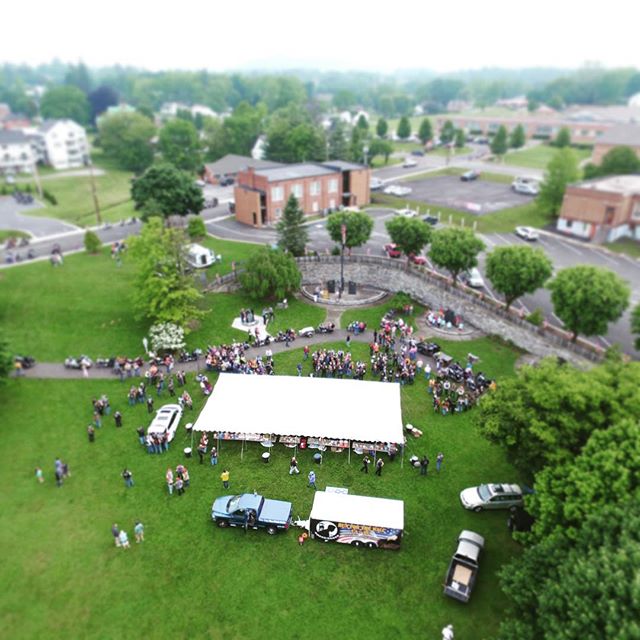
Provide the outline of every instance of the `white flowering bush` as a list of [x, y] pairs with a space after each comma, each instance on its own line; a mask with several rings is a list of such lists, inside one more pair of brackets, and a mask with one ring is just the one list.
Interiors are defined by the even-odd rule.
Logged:
[[184, 330], [176, 324], [167, 322], [168, 323], [159, 323], [151, 326], [149, 330], [149, 339], [152, 351], [156, 353], [160, 351], [174, 351], [182, 349], [186, 346], [184, 335]]

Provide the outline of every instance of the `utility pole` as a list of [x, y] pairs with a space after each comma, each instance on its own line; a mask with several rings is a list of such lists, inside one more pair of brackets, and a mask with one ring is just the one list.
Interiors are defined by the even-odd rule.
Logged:
[[346, 224], [342, 224], [341, 227], [341, 275], [340, 286], [339, 297], [341, 300], [344, 289], [344, 253], [346, 241]]
[[97, 225], [101, 225], [102, 221], [96, 187], [92, 161], [90, 155], [87, 155], [89, 169], [90, 175], [90, 181], [92, 194], [96, 216]]
[[43, 192], [39, 174], [37, 166], [37, 158], [34, 158], [33, 169], [34, 177], [38, 194], [40, 199], [43, 200]]

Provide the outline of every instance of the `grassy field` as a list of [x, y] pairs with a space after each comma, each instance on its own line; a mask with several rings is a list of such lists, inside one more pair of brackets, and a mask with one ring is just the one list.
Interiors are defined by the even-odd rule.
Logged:
[[391, 157], [391, 155], [386, 163], [384, 157], [385, 156], [378, 155], [373, 158], [369, 164], [372, 169], [376, 169], [398, 165], [403, 163], [404, 159], [400, 157]]
[[[545, 144], [540, 144], [535, 146], [510, 152], [504, 156], [504, 163], [509, 165], [540, 169], [546, 169], [547, 165], [555, 156], [559, 150], [555, 147]], [[591, 156], [591, 150], [587, 149], [582, 149], [574, 148], [572, 149], [579, 163]]]
[[[249, 443], [242, 460], [240, 443], [222, 443], [218, 468], [190, 461], [191, 485], [184, 496], [168, 497], [164, 482], [165, 469], [185, 460], [180, 449], [190, 444], [182, 426], [168, 454], [148, 455], [138, 445], [134, 429], [150, 420], [143, 406], [128, 407], [125, 386], [114, 380], [43, 381], [11, 380], [0, 392], [3, 410], [1, 464], [12, 472], [0, 516], [3, 553], [0, 576], [7, 588], [0, 602], [0, 617], [6, 637], [27, 638], [58, 636], [77, 638], [314, 638], [333, 635], [344, 638], [437, 637], [444, 624], [454, 623], [457, 638], [493, 639], [503, 608], [495, 572], [520, 549], [509, 537], [505, 512], [477, 514], [462, 510], [457, 496], [461, 489], [487, 480], [508, 481], [518, 479], [498, 448], [481, 439], [471, 422], [472, 413], [444, 417], [433, 414], [424, 381], [402, 389], [403, 420], [424, 429], [425, 437], [408, 441], [406, 456], [445, 452], [444, 468], [438, 476], [432, 466], [426, 479], [398, 460], [386, 465], [382, 477], [360, 473], [357, 455], [349, 466], [345, 454], [326, 454], [323, 467], [316, 467], [319, 489], [329, 485], [348, 487], [351, 493], [405, 499], [406, 532], [400, 552], [361, 550], [312, 541], [299, 548], [294, 530], [272, 538], [261, 532], [216, 529], [209, 518], [212, 499], [224, 493], [218, 476], [223, 465], [231, 470], [231, 492], [257, 491], [269, 497], [292, 500], [295, 516], [307, 517], [313, 500], [305, 480], [313, 451], [299, 452], [301, 476], [287, 475], [289, 450], [275, 446], [269, 466], [260, 462], [261, 446]], [[481, 533], [487, 540], [473, 597], [467, 606], [443, 597], [441, 585], [459, 533], [465, 527]], [[515, 353], [491, 340], [441, 345], [458, 358], [471, 350], [481, 357], [482, 369], [499, 380], [513, 374]], [[114, 408], [123, 412], [123, 429], [116, 429], [109, 417], [91, 445], [85, 430], [91, 418], [91, 397], [107, 393]], [[128, 550], [115, 549], [109, 528], [115, 521], [131, 535], [136, 518], [145, 524], [145, 542]], [[276, 356], [276, 372], [292, 374], [301, 358], [300, 349]], [[53, 482], [53, 460], [58, 455], [69, 464], [72, 475], [59, 490]], [[133, 471], [135, 486], [127, 491], [119, 474], [126, 465]], [[35, 465], [44, 468], [46, 482], [39, 486], [32, 475]], [[319, 398], [318, 407], [331, 419], [331, 398]], [[368, 358], [367, 345], [353, 345], [354, 358]], [[191, 382], [196, 414], [204, 401]], [[278, 407], [265, 407], [265, 418]]]
[[640, 242], [629, 238], [624, 238], [613, 242], [604, 244], [605, 247], [617, 253], [625, 254], [634, 258], [640, 258]]
[[22, 231], [8, 230], [0, 230], [0, 243], [4, 243], [7, 239], [12, 238], [20, 238], [25, 237], [29, 238], [31, 236], [27, 233]]
[[466, 155], [472, 152], [472, 148], [465, 146], [459, 148], [458, 147], [454, 147], [450, 150], [446, 148], [439, 147], [428, 152], [430, 156], [431, 155], [446, 157], [449, 156], [453, 158], [454, 157], [462, 155]]

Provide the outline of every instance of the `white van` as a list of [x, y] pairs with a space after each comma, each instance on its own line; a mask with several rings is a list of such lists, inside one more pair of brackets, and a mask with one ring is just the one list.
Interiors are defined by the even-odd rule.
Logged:
[[211, 250], [198, 244], [189, 244], [186, 249], [186, 260], [189, 265], [194, 268], [206, 268], [220, 260], [220, 256], [216, 256]]

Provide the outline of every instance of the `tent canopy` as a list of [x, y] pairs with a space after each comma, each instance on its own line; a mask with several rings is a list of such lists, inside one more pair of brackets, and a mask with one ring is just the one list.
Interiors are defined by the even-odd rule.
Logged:
[[322, 491], [316, 491], [314, 495], [314, 501], [309, 519], [320, 520], [337, 521], [354, 524], [383, 527], [404, 530], [404, 502], [400, 500], [347, 494], [329, 493]]
[[193, 431], [222, 431], [344, 439], [368, 442], [381, 442], [399, 444], [403, 442], [403, 428], [401, 410], [400, 385], [389, 383], [306, 377], [247, 375], [222, 373], [219, 377], [214, 390], [193, 426]]

